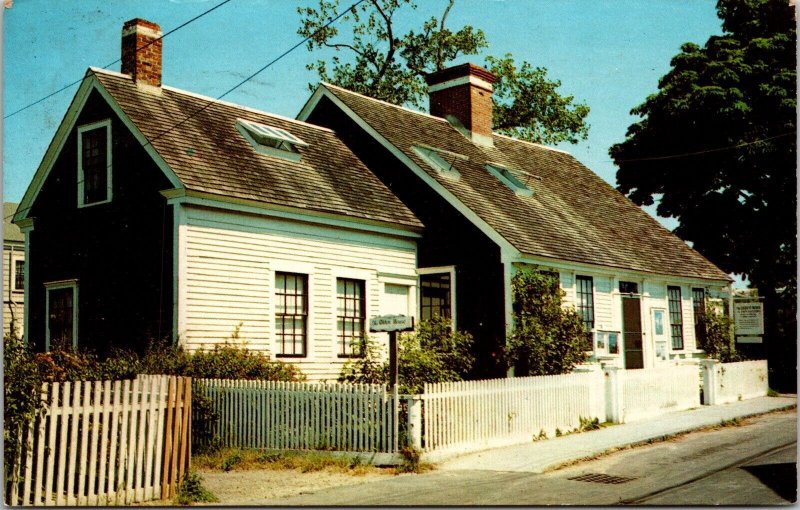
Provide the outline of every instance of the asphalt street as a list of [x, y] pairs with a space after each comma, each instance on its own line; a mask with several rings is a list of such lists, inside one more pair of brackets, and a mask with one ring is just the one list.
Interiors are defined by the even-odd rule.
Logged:
[[621, 504], [689, 505], [731, 504], [752, 505], [786, 504], [796, 499], [796, 412], [792, 410], [752, 418], [739, 425], [687, 434], [664, 442], [628, 449], [546, 473], [502, 472], [478, 469], [444, 470], [417, 475], [402, 475], [383, 480], [355, 485], [326, 489], [303, 495], [262, 502], [268, 505], [534, 505], [561, 504], [598, 505]]

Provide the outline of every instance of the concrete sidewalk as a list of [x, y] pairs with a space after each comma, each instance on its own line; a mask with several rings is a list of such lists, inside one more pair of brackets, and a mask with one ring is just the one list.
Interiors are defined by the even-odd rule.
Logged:
[[795, 394], [777, 397], [762, 397], [716, 406], [704, 406], [694, 409], [665, 414], [654, 418], [616, 425], [594, 431], [569, 435], [547, 440], [520, 444], [467, 454], [436, 464], [440, 470], [479, 470], [539, 473], [555, 468], [570, 462], [595, 456], [611, 450], [709, 426], [716, 425], [725, 420], [741, 418], [796, 406], [797, 400]]

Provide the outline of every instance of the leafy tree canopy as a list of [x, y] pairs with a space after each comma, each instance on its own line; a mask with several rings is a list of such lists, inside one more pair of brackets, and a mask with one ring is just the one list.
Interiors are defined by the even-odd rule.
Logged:
[[[427, 92], [424, 75], [451, 66], [458, 57], [476, 55], [489, 46], [483, 31], [468, 25], [454, 31], [445, 25], [456, 0], [448, 0], [441, 16], [428, 19], [420, 27], [403, 32], [399, 20], [417, 5], [411, 0], [366, 0], [345, 14], [339, 23], [350, 28], [340, 30], [336, 25], [324, 26], [342, 12], [339, 0], [319, 0], [318, 6], [298, 8], [302, 23], [297, 33], [310, 39], [307, 47], [311, 51], [327, 48], [335, 51], [330, 61], [320, 60], [307, 66], [317, 72], [321, 79], [365, 95], [400, 105], [421, 107]], [[560, 81], [548, 79], [546, 69], [524, 62], [517, 64], [510, 53], [500, 57], [487, 57], [485, 67], [498, 76], [494, 96], [494, 124], [496, 131], [539, 143], [577, 142], [588, 136], [587, 116], [590, 109], [584, 104], [575, 102], [573, 97], [559, 94]]]
[[626, 140], [609, 149], [619, 169], [617, 173], [618, 189], [639, 205], [649, 205], [659, 198], [658, 215], [677, 218], [680, 223], [675, 232], [725, 271], [743, 274], [766, 294], [781, 289], [794, 300], [796, 255], [796, 92], [796, 34], [793, 8], [786, 0], [718, 0], [717, 8], [724, 34], [710, 37], [704, 47], [687, 42], [671, 62], [671, 70], [659, 81], [658, 91], [631, 112], [641, 119], [629, 127]]

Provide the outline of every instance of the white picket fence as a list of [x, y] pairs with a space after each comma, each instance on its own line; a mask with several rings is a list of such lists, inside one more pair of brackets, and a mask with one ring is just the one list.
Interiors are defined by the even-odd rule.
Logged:
[[16, 463], [11, 469], [14, 475], [6, 487], [6, 504], [32, 506], [115, 505], [171, 497], [174, 493], [176, 480], [180, 479], [190, 462], [190, 446], [191, 380], [185, 377], [155, 376], [140, 376], [134, 380], [116, 381], [84, 381], [43, 384], [42, 397], [46, 404], [41, 414], [21, 436], [24, 446]]
[[622, 381], [622, 420], [627, 422], [654, 416], [668, 412], [683, 410], [700, 406], [700, 371], [696, 365], [678, 365], [658, 368], [621, 370], [617, 372]]
[[605, 419], [603, 373], [596, 372], [547, 376], [429, 384], [424, 384], [424, 394], [419, 396], [423, 403], [423, 415], [422, 446], [425, 451], [444, 450], [466, 450], [531, 440], [542, 432], [552, 437], [557, 429], [566, 432], [580, 426], [580, 417]]
[[206, 441], [216, 436], [223, 446], [268, 449], [291, 449], [332, 450], [356, 452], [397, 452], [396, 402], [385, 386], [364, 384], [335, 384], [234, 380], [197, 379], [195, 390], [203, 392], [210, 398], [213, 410], [219, 415], [219, 419], [195, 424], [195, 428], [203, 427], [202, 434]]
[[768, 389], [768, 368], [766, 359], [740, 362], [717, 364], [714, 368], [716, 372], [716, 397], [715, 404], [722, 404], [767, 395]]

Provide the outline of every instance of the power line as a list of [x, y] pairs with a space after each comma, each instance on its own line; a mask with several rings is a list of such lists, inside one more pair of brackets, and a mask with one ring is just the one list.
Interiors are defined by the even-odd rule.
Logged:
[[777, 135], [740, 144], [699, 151], [668, 155], [647, 157], [635, 158], [619, 160], [620, 161], [609, 160], [616, 163], [623, 163], [645, 161], [650, 161], [674, 159], [691, 156], [726, 151], [760, 143], [775, 139], [792, 135], [795, 135], [796, 131], [792, 131]]
[[[143, 50], [153, 44], [163, 39], [222, 6], [230, 2], [232, 0], [224, 0], [213, 7], [190, 19], [178, 26], [165, 33], [161, 36], [136, 49], [137, 52]], [[39, 99], [3, 117], [5, 120], [38, 104], [62, 92], [83, 81], [82, 77]], [[121, 57], [101, 67], [105, 69], [121, 61]]]
[[[165, 135], [195, 116], [240, 87], [295, 50], [337, 21], [366, 0], [358, 0], [336, 17], [330, 19], [326, 24], [310, 35], [306, 37], [281, 54], [235, 85], [216, 98], [208, 101], [200, 108], [193, 112], [176, 124], [148, 140], [142, 147], [152, 146], [152, 142]], [[21, 211], [17, 211], [4, 219], [8, 219], [14, 216]], [[22, 211], [26, 212], [31, 208], [29, 207]], [[226, 3], [231, 0], [225, 0]], [[85, 181], [79, 181], [78, 184]], [[219, 4], [218, 7], [223, 4]]]

